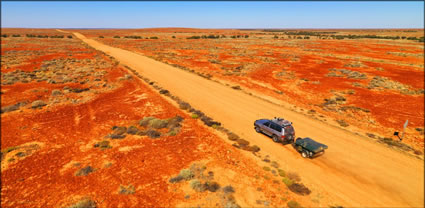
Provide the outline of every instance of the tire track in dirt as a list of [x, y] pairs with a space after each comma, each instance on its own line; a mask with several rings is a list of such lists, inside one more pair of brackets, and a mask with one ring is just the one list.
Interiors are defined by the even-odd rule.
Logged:
[[[214, 119], [220, 121], [224, 126], [240, 135], [249, 141], [259, 146], [264, 154], [268, 154], [274, 158], [287, 169], [298, 172], [307, 186], [327, 194], [337, 204], [354, 207], [424, 207], [424, 166], [423, 161], [411, 157], [338, 128], [320, 122], [305, 116], [222, 85], [132, 52], [108, 46], [87, 38], [77, 32], [73, 34], [91, 46], [114, 57], [122, 63], [134, 69], [144, 76], [159, 83], [173, 94], [187, 101], [196, 108], [201, 110]], [[296, 130], [297, 136], [305, 137], [309, 136], [328, 145], [330, 149], [322, 156], [311, 160], [302, 158], [289, 144], [285, 146], [272, 142], [271, 139], [261, 134], [257, 134], [253, 129], [253, 121], [260, 118], [270, 118], [275, 116], [282, 116], [292, 121]]]

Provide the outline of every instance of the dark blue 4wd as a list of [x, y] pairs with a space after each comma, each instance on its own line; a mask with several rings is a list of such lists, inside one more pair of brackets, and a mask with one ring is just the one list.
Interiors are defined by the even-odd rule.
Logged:
[[259, 133], [263, 133], [271, 137], [272, 137], [273, 141], [276, 142], [287, 143], [291, 143], [294, 141], [295, 135], [295, 131], [293, 127], [291, 122], [282, 118], [274, 118], [273, 120], [265, 119], [261, 119], [257, 120], [254, 122], [254, 126], [255, 130]]

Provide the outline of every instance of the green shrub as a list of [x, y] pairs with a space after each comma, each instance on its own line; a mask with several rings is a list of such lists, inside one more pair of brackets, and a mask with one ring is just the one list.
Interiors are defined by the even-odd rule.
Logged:
[[190, 37], [185, 38], [187, 39], [200, 39], [202, 37], [198, 36], [192, 36]]
[[301, 208], [301, 206], [298, 202], [294, 201], [292, 201], [292, 200], [288, 202], [287, 205], [289, 208]]
[[280, 169], [278, 169], [278, 172], [281, 177], [285, 177], [286, 175], [284, 170]]
[[130, 134], [134, 135], [138, 133], [139, 129], [138, 128], [134, 126], [130, 126], [129, 128], [128, 126], [127, 133]]
[[161, 136], [161, 133], [157, 131], [151, 129], [146, 131], [146, 135], [153, 139], [158, 138]]
[[194, 114], [191, 115], [192, 118], [195, 119], [199, 118], [199, 115], [198, 115], [194, 113]]
[[97, 148], [97, 147], [101, 149], [102, 150], [108, 149], [113, 147], [111, 145], [110, 147], [110, 142], [108, 140], [104, 140], [102, 141], [101, 141], [95, 144], [94, 147]]
[[350, 124], [346, 123], [346, 121], [341, 119], [342, 120], [336, 120], [336, 121], [340, 126], [344, 127], [348, 127], [349, 125]]
[[227, 134], [229, 140], [234, 141], [238, 140], [239, 138], [239, 136], [231, 132]]
[[298, 183], [294, 183], [292, 184], [288, 187], [292, 192], [302, 195], [309, 195], [311, 192], [307, 187], [302, 184]]
[[64, 38], [64, 36], [62, 35], [52, 35], [54, 36], [50, 36], [50, 38]]
[[172, 128], [174, 129], [170, 129], [170, 131], [166, 134], [169, 136], [173, 136], [177, 135], [179, 131], [178, 128]]
[[259, 152], [260, 150], [260, 148], [256, 145], [252, 145], [254, 146], [248, 146], [250, 147], [246, 148], [247, 151], [254, 152]]
[[245, 147], [249, 145], [249, 142], [247, 140], [241, 139], [237, 139], [236, 141], [240, 147]]
[[150, 37], [150, 39], [160, 39], [158, 37], [154, 36], [155, 37]]
[[104, 36], [99, 36], [99, 38], [104, 38]]
[[148, 126], [150, 121], [156, 118], [152, 117], [144, 117], [143, 119], [139, 121], [139, 125], [144, 127]]
[[90, 166], [88, 166], [79, 170], [75, 173], [75, 176], [85, 176], [89, 174], [95, 170]]
[[131, 194], [134, 194], [135, 192], [135, 187], [132, 185], [127, 186], [127, 187], [120, 185], [118, 193], [121, 194], [127, 195]]
[[191, 170], [187, 169], [182, 169], [179, 174], [179, 176], [183, 178], [185, 180], [189, 180], [193, 178], [194, 176], [193, 172]]
[[66, 36], [71, 39], [72, 38], [74, 37], [71, 35]]
[[191, 188], [198, 192], [202, 192], [206, 190], [206, 187], [197, 179], [195, 179], [191, 181], [190, 184]]
[[161, 129], [167, 127], [168, 123], [168, 121], [167, 120], [163, 120], [155, 118], [149, 121], [149, 126], [156, 129]]
[[22, 37], [18, 34], [13, 34], [12, 37]]
[[263, 170], [268, 171], [272, 170], [269, 168], [271, 167], [266, 166], [265, 167], [264, 165]]
[[19, 149], [19, 147], [17, 146], [11, 146], [13, 147], [9, 147], [1, 151], [3, 153], [7, 153], [17, 149]]
[[95, 201], [92, 200], [88, 198], [85, 198], [72, 205], [66, 208], [95, 208], [97, 207]]
[[112, 38], [120, 38], [120, 36], [115, 36]]
[[213, 182], [207, 181], [204, 185], [207, 190], [211, 192], [216, 192], [219, 188], [220, 190], [220, 186], [217, 182]]
[[6, 38], [10, 36], [6, 34], [2, 34], [1, 37]]
[[286, 177], [283, 177], [282, 180], [283, 183], [289, 187], [289, 186], [293, 184], [293, 181], [290, 179]]
[[225, 193], [234, 193], [235, 192], [233, 187], [229, 185], [224, 187], [223, 186], [222, 191]]

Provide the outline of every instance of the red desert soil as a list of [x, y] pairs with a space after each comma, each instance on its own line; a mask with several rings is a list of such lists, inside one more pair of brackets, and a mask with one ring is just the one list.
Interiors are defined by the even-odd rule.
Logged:
[[[1, 96], [2, 100], [1, 129], [1, 207], [67, 207], [87, 199], [92, 201], [98, 207], [167, 207], [184, 206], [223, 207], [234, 202], [243, 207], [268, 206], [284, 207], [290, 201], [297, 201], [306, 206], [324, 206], [335, 205], [326, 194], [311, 188], [316, 197], [314, 203], [309, 196], [302, 196], [292, 193], [282, 181], [282, 177], [276, 174], [279, 167], [288, 172], [293, 172], [284, 163], [270, 162], [263, 162], [263, 153], [252, 154], [233, 147], [211, 128], [205, 126], [198, 120], [192, 118], [135, 76], [132, 76], [115, 61], [102, 53], [87, 46], [74, 36], [69, 39], [52, 39], [11, 38], [1, 47], [7, 49], [25, 41], [46, 48], [34, 53], [28, 50], [18, 54], [9, 51], [2, 51], [2, 81]], [[114, 125], [120, 128], [133, 125], [140, 129], [139, 120], [149, 116], [164, 119], [180, 116], [184, 119], [175, 136], [166, 134], [165, 129], [158, 129], [163, 134], [159, 138], [153, 139], [145, 135], [136, 135], [126, 134], [125, 138], [118, 139], [104, 138], [113, 132]], [[221, 187], [232, 186], [234, 191], [196, 192], [189, 186], [195, 180], [170, 183], [170, 178], [175, 177], [182, 170], [191, 167], [205, 167], [211, 181], [217, 182]], [[103, 149], [95, 146], [101, 141], [109, 144]], [[25, 102], [15, 110], [5, 107]], [[34, 63], [34, 68], [26, 68], [26, 61]], [[42, 100], [45, 105], [34, 106], [36, 100]], [[56, 32], [51, 30], [43, 32], [50, 35]], [[56, 55], [66, 53], [66, 58]], [[70, 55], [69, 48], [75, 48]]]
[[[288, 103], [299, 112], [313, 110], [309, 115], [332, 125], [338, 125], [334, 120], [342, 120], [349, 125], [348, 129], [364, 135], [375, 134], [375, 137], [398, 139], [392, 135], [394, 131], [400, 131], [404, 122], [410, 120], [403, 142], [415, 148], [417, 153], [423, 154], [424, 142], [424, 50], [423, 43], [405, 39], [411, 37], [423, 37], [425, 31], [408, 29], [390, 30], [312, 30], [306, 32], [320, 32], [321, 36], [309, 36], [310, 39], [303, 39], [308, 35], [287, 35], [282, 32], [305, 32], [305, 30], [272, 32], [257, 30], [216, 30], [181, 28], [160, 28], [154, 29], [120, 30], [89, 30], [79, 31], [88, 37], [112, 46], [136, 52], [162, 62], [189, 70], [233, 86], [239, 85], [243, 90], [277, 103]], [[347, 39], [339, 40], [331, 38], [330, 35], [362, 35], [399, 36], [400, 40], [372, 39]], [[342, 96], [346, 100], [342, 103], [327, 105], [325, 100], [336, 96]], [[212, 35], [221, 37], [217, 39], [186, 39], [192, 36]], [[342, 70], [361, 76], [347, 77], [337, 72], [331, 73], [333, 69]], [[124, 38], [129, 35], [140, 36], [141, 39]], [[383, 81], [374, 86], [374, 80], [379, 80]], [[156, 36], [160, 39], [150, 39]]]
[[[89, 39], [78, 33], [73, 33], [79, 38], [91, 46], [113, 56], [122, 63], [134, 69], [139, 73], [159, 83], [172, 93], [188, 101], [195, 107], [212, 116], [216, 120], [220, 121], [229, 129], [241, 135], [249, 141], [260, 146], [263, 152], [275, 158], [279, 162], [299, 173], [307, 185], [327, 194], [332, 202], [350, 207], [422, 207], [424, 202], [424, 169], [423, 160], [405, 154], [339, 128], [324, 123], [288, 109], [249, 95], [193, 74], [129, 51], [105, 45], [97, 41]], [[290, 145], [284, 146], [274, 143], [268, 138], [263, 135], [258, 134], [252, 129], [253, 121], [260, 118], [269, 118], [278, 115], [282, 115], [293, 122], [298, 136], [304, 137], [309, 136], [328, 145], [329, 149], [323, 156], [312, 160], [304, 160]]]

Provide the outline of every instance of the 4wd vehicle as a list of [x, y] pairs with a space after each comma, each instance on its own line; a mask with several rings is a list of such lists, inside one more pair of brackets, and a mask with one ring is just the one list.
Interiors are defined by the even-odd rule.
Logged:
[[282, 118], [276, 118], [276, 116], [273, 120], [263, 119], [256, 120], [254, 123], [254, 127], [257, 132], [259, 133], [263, 133], [269, 136], [271, 136], [274, 142], [291, 143], [294, 141], [295, 136], [295, 132], [291, 122]]
[[318, 155], [324, 153], [325, 149], [329, 148], [328, 147], [328, 146], [315, 141], [312, 139], [308, 137], [304, 138], [297, 138], [295, 142], [293, 144], [294, 148], [299, 152], [301, 152], [302, 157], [306, 158], [308, 157], [310, 158]]

